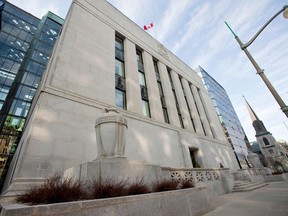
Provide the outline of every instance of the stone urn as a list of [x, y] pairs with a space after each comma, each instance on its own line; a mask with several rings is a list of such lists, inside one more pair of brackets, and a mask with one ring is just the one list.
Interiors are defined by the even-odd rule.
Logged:
[[118, 110], [111, 108], [107, 108], [109, 109], [105, 109], [105, 113], [99, 117], [96, 121], [95, 126], [97, 144], [98, 152], [98, 158], [113, 157], [125, 157], [126, 133], [127, 127], [128, 129], [127, 121], [121, 114], [116, 111]]

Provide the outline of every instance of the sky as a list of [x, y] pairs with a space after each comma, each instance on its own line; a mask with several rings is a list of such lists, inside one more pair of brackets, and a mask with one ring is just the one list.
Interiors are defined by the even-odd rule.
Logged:
[[[261, 27], [278, 11], [286, 4], [288, 4], [287, 0], [243, 0], [239, 1], [231, 0], [107, 0], [114, 6], [142, 28], [153, 21], [154, 27], [146, 31], [193, 69], [200, 66], [212, 76], [217, 82], [221, 84], [228, 94], [245, 132], [250, 142], [255, 141], [255, 131], [244, 102], [244, 96], [268, 130], [278, 140], [284, 139], [288, 142], [288, 120], [252, 65], [224, 23], [226, 20], [244, 44], [250, 40]], [[281, 13], [267, 27], [251, 45], [248, 49], [286, 104], [288, 103], [288, 21]], [[64, 18], [72, 1], [68, 0], [51, 0], [47, 1], [39, 0], [10, 0], [8, 1], [40, 18], [49, 10]]]

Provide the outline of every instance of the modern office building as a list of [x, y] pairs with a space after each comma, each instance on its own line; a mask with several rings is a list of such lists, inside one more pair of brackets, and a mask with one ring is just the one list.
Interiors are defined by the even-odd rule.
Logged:
[[0, 50], [0, 108], [1, 112], [0, 119], [0, 185], [1, 188], [12, 158], [18, 146], [31, 104], [47, 63], [64, 20], [49, 11], [41, 20], [13, 5], [8, 2], [0, 1], [1, 15]]
[[248, 153], [249, 146], [249, 142], [237, 115], [227, 93], [225, 89], [212, 77], [200, 66], [195, 70], [201, 78], [206, 88], [207, 89], [212, 100], [223, 129], [228, 141], [233, 148], [234, 152], [239, 164], [240, 168], [247, 168], [248, 164], [247, 163], [246, 157]]
[[[128, 126], [126, 139], [125, 156], [127, 160], [144, 162], [156, 166], [178, 168], [220, 168], [220, 164], [234, 171], [240, 168], [223, 131], [211, 99], [199, 76], [171, 52], [106, 1], [102, 0], [74, 0], [71, 6], [60, 34], [33, 101], [24, 132], [20, 141], [21, 148], [18, 148], [12, 161], [4, 187], [4, 191], [12, 191], [41, 180], [48, 176], [96, 159], [99, 154], [96, 143], [95, 128], [95, 120], [103, 115], [103, 110], [109, 108], [116, 109], [127, 121]], [[106, 118], [106, 121], [115, 122], [115, 118]]]

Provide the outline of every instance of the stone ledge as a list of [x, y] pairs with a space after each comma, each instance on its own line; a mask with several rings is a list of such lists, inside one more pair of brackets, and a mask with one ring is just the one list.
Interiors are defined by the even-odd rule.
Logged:
[[31, 206], [22, 205], [18, 204], [2, 205], [2, 210], [0, 216], [40, 216], [44, 215], [63, 216], [71, 216], [94, 215], [108, 216], [115, 215], [119, 216], [136, 215], [140, 216], [143, 215], [157, 215], [161, 216], [188, 215], [194, 216], [201, 215], [214, 209], [215, 207], [212, 192], [206, 187], [195, 188], [178, 190], [140, 195], [120, 197], [114, 198], [72, 202], [55, 204]]

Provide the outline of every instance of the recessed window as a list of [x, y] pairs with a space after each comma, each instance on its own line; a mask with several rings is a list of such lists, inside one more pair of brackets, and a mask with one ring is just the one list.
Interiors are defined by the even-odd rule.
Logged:
[[116, 106], [121, 108], [123, 109], [127, 108], [125, 106], [126, 97], [125, 99], [125, 92], [121, 91], [122, 90], [115, 89], [116, 105]]
[[124, 56], [124, 51], [123, 40], [120, 38], [116, 36], [115, 41], [115, 105], [120, 108], [125, 109], [126, 109], [126, 93], [125, 88], [126, 90], [125, 83], [125, 75]]
[[142, 112], [144, 116], [149, 117], [150, 117], [150, 112], [149, 105], [148, 101], [142, 100], [141, 104], [142, 102]]
[[264, 143], [266, 146], [270, 145], [269, 140], [268, 142], [267, 138], [264, 137], [263, 139]]

